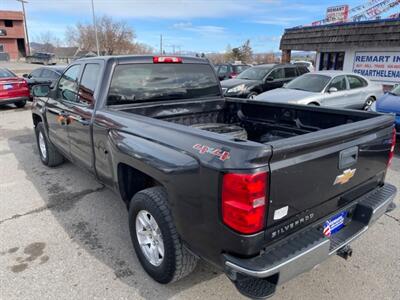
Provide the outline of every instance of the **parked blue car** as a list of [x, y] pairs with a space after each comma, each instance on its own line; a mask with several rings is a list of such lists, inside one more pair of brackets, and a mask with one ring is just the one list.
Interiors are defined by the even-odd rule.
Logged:
[[400, 134], [400, 84], [398, 84], [390, 91], [380, 98], [371, 106], [371, 110], [384, 113], [392, 113], [396, 115], [396, 126], [397, 136], [399, 136]]

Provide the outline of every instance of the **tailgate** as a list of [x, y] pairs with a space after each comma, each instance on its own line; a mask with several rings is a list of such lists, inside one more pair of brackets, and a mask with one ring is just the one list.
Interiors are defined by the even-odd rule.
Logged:
[[379, 115], [377, 117], [331, 128], [271, 143], [273, 153], [270, 165], [270, 188], [267, 227], [287, 223], [288, 219], [306, 218], [316, 220], [329, 214], [342, 207], [356, 198], [381, 184], [384, 180], [390, 149], [393, 124], [393, 117], [388, 115]]

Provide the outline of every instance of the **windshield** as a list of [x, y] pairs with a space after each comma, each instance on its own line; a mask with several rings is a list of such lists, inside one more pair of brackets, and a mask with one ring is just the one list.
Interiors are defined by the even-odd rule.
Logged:
[[394, 87], [390, 92], [392, 94], [398, 96], [400, 96], [400, 85], [398, 85]]
[[330, 81], [331, 77], [323, 75], [313, 74], [307, 74], [299, 77], [287, 84], [285, 88], [290, 89], [300, 90], [317, 93], [318, 92], [322, 92], [322, 91], [328, 83]]
[[200, 98], [214, 96], [220, 96], [220, 89], [218, 81], [210, 65], [194, 64], [130, 64], [116, 66], [113, 76], [108, 97], [108, 104], [111, 105], [147, 101], [167, 100]]
[[16, 77], [16, 75], [10, 71], [6, 69], [0, 69], [0, 78]]
[[268, 73], [271, 69], [271, 67], [267, 68], [256, 67], [252, 67], [245, 70], [237, 76], [238, 79], [253, 80], [262, 80]]

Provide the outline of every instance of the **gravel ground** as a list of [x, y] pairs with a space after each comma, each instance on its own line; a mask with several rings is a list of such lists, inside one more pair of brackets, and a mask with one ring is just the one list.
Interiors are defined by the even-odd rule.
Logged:
[[[226, 276], [205, 263], [201, 262], [193, 273], [182, 281], [166, 286], [160, 285], [151, 280], [141, 268], [132, 247], [128, 231], [127, 211], [117, 196], [97, 182], [86, 172], [68, 162], [54, 170], [41, 165], [35, 143], [29, 107], [17, 109], [11, 106], [0, 108], [0, 299], [219, 299], [242, 299]], [[274, 299], [400, 299], [400, 208], [393, 212], [385, 215], [365, 234], [353, 243], [353, 256], [348, 262], [335, 256], [316, 268], [279, 287]], [[400, 187], [400, 156], [398, 152], [388, 175], [388, 181]], [[399, 205], [399, 196], [396, 201]]]

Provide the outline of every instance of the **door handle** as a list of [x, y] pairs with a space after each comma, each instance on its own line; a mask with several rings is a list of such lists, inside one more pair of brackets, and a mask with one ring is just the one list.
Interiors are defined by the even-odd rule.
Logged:
[[70, 116], [69, 119], [71, 119], [79, 123], [84, 126], [86, 126], [90, 125], [90, 120], [88, 120], [80, 116]]

